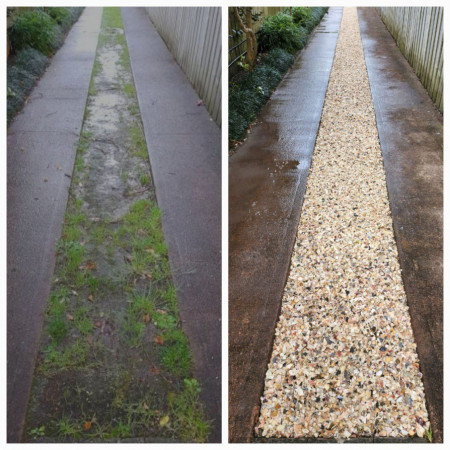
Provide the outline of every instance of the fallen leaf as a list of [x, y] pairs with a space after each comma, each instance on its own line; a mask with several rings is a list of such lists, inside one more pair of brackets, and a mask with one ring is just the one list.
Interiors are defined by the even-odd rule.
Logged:
[[157, 312], [160, 314], [167, 314], [167, 311], [161, 309], [157, 309]]
[[150, 371], [153, 375], [154, 374], [158, 375], [160, 373], [160, 369], [154, 366], [153, 365], [150, 369]]
[[91, 262], [88, 262], [85, 269], [88, 270], [92, 270], [96, 268], [97, 267], [96, 263], [89, 261]]
[[74, 316], [73, 315], [68, 313], [69, 314], [66, 314], [67, 319], [72, 321], [74, 320]]
[[160, 426], [167, 426], [167, 423], [168, 425], [170, 419], [168, 415], [167, 415], [163, 417], [162, 417], [159, 422]]
[[164, 343], [163, 339], [162, 337], [157, 335], [154, 340], [156, 344], [157, 343], [159, 345], [163, 345]]
[[91, 426], [92, 426], [92, 422], [90, 421], [86, 421], [84, 425], [85, 430], [88, 430], [86, 431], [90, 430]]
[[95, 325], [97, 328], [101, 328], [102, 327], [102, 323], [101, 321], [97, 321], [96, 320]]
[[93, 300], [93, 296], [91, 293], [88, 297], [88, 300], [92, 302]]
[[150, 322], [151, 318], [149, 314], [145, 314], [143, 317], [144, 322], [148, 324]]

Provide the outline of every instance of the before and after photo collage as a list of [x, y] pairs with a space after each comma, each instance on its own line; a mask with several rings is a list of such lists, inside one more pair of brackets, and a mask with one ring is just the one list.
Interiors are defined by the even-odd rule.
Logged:
[[259, 0], [236, 6], [229, 0], [101, 2], [87, 6], [82, 2], [52, 1], [49, 6], [16, 0], [9, 0], [3, 9], [4, 67], [4, 158], [0, 174], [4, 189], [2, 197], [3, 299], [2, 444], [230, 444], [444, 443], [443, 155], [444, 6], [361, 4], [346, 0], [337, 5]]

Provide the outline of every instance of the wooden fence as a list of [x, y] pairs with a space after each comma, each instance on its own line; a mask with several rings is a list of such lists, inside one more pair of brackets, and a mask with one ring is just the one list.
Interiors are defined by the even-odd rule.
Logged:
[[149, 7], [147, 11], [155, 27], [174, 57], [185, 73], [213, 119], [221, 127], [221, 82], [222, 78], [221, 55], [222, 44], [221, 33], [221, 8], [217, 7]]
[[377, 7], [376, 9], [388, 29], [396, 41], [400, 49], [413, 68], [438, 109], [443, 113], [443, 7]]
[[[247, 52], [246, 38], [245, 34], [236, 35], [236, 31], [240, 31], [240, 26], [232, 10], [234, 8], [229, 8], [228, 12], [229, 16], [228, 27], [228, 67], [229, 77], [233, 76], [239, 69], [237, 63], [240, 59], [241, 56], [245, 56]], [[281, 11], [285, 11], [286, 7], [252, 7], [252, 14], [259, 14], [259, 20], [252, 24], [252, 29], [256, 32], [259, 28], [264, 17], [274, 15]]]

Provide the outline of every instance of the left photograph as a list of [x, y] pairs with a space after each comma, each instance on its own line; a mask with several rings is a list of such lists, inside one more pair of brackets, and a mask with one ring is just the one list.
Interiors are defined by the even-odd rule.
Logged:
[[7, 111], [7, 443], [221, 442], [221, 46], [221, 8], [207, 7], [103, 7], [7, 7]]

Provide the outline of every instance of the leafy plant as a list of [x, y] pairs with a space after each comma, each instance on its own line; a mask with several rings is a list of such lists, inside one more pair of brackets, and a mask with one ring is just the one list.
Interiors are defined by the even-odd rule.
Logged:
[[259, 47], [259, 51], [262, 52], [267, 51], [275, 47], [284, 49], [292, 53], [302, 48], [306, 42], [306, 34], [302, 27], [295, 24], [292, 17], [288, 14], [282, 12], [264, 19], [257, 34]]
[[55, 20], [58, 24], [63, 26], [64, 28], [69, 25], [69, 24], [71, 20], [71, 14], [69, 8], [63, 7], [46, 7], [44, 9], [47, 14]]
[[33, 48], [48, 56], [53, 53], [56, 47], [60, 42], [61, 38], [61, 31], [55, 26], [56, 22], [45, 12], [39, 9], [34, 9], [25, 12], [17, 16], [9, 30], [9, 36], [12, 48], [17, 52], [18, 50], [29, 47]]

